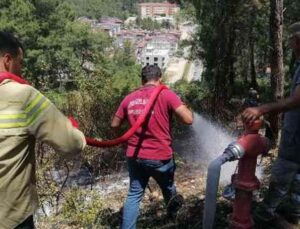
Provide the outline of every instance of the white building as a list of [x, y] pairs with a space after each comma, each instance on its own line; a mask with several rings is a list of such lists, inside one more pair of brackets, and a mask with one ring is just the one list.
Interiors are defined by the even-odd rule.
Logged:
[[166, 49], [164, 50], [158, 50], [151, 46], [147, 46], [147, 47], [142, 54], [140, 61], [140, 62], [143, 67], [149, 65], [156, 65], [163, 69], [165, 68], [169, 60], [170, 56], [170, 51]]
[[138, 44], [137, 49], [137, 57], [138, 61], [142, 66], [151, 65], [158, 65], [161, 69], [165, 69], [170, 59], [174, 54], [177, 50], [178, 46], [178, 42], [180, 37], [180, 33], [174, 31], [168, 32], [157, 32], [151, 33], [146, 35], [143, 41]]
[[149, 42], [148, 40], [148, 44], [151, 48], [152, 47], [157, 50], [169, 50], [169, 54], [172, 55], [175, 53], [178, 47], [178, 39], [171, 37], [167, 35], [160, 35], [156, 36], [153, 36]]

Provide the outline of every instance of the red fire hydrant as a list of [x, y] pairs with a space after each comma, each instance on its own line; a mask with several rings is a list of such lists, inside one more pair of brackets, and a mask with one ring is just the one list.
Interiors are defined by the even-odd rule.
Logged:
[[258, 133], [259, 130], [262, 126], [262, 120], [257, 120], [250, 125], [245, 125], [245, 130], [241, 137], [237, 141], [230, 144], [221, 155], [210, 163], [208, 167], [205, 201], [203, 216], [203, 229], [214, 229], [216, 207], [217, 203], [216, 202], [218, 190], [221, 167], [224, 164], [230, 161], [239, 160], [238, 169], [238, 173], [232, 176], [232, 181], [236, 191], [232, 214], [230, 218], [230, 229], [251, 229], [254, 225], [251, 215], [252, 192], [258, 189], [260, 185], [259, 181], [255, 175], [257, 156], [261, 154], [266, 154], [269, 149], [269, 140]]
[[234, 186], [236, 190], [235, 200], [233, 206], [233, 212], [230, 219], [231, 220], [230, 225], [230, 229], [251, 229], [255, 226], [251, 215], [252, 197], [252, 192], [260, 188], [260, 183], [255, 174], [257, 159], [258, 155], [267, 153], [269, 149], [269, 140], [258, 133], [259, 130], [262, 126], [262, 120], [257, 120], [250, 126], [245, 125], [245, 131], [242, 136], [238, 139], [237, 143], [244, 149], [244, 155], [240, 159], [238, 165], [238, 172], [232, 176], [232, 181]]

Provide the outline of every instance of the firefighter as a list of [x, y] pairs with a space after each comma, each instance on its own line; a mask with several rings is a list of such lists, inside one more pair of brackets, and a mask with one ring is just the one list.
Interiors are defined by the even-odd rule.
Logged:
[[290, 38], [290, 45], [297, 59], [296, 64], [296, 68], [291, 83], [291, 92], [289, 97], [276, 103], [271, 103], [260, 105], [262, 106], [247, 108], [242, 114], [246, 122], [251, 122], [265, 114], [285, 112], [284, 117], [284, 124], [282, 130], [278, 157], [275, 162], [272, 169], [270, 187], [261, 207], [257, 209], [254, 215], [258, 225], [266, 225], [276, 227], [276, 210], [286, 197], [292, 203], [285, 215], [286, 219], [292, 223], [297, 224], [300, 218], [300, 136], [300, 21], [290, 26], [291, 35]]
[[258, 106], [258, 101], [259, 97], [258, 93], [255, 89], [251, 88], [250, 88], [248, 92], [248, 96], [243, 102], [243, 107], [246, 108], [250, 107], [254, 107]]
[[80, 131], [74, 128], [70, 120], [66, 117], [43, 95], [38, 90], [27, 84], [25, 80], [19, 77], [21, 73], [24, 49], [19, 41], [10, 33], [0, 32], [0, 140], [0, 229], [7, 229], [15, 228], [20, 229], [29, 229], [34, 228], [33, 215], [38, 206], [35, 176], [35, 141], [38, 140], [47, 143], [64, 156], [74, 156], [82, 151], [86, 144], [84, 136]]

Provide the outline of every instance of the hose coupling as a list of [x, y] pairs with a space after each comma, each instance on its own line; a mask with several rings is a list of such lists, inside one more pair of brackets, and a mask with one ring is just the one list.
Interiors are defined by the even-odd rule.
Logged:
[[236, 142], [232, 142], [234, 143], [229, 144], [227, 148], [225, 149], [224, 154], [228, 155], [227, 156], [228, 161], [232, 161], [237, 160], [244, 156], [245, 152], [245, 151], [241, 145]]

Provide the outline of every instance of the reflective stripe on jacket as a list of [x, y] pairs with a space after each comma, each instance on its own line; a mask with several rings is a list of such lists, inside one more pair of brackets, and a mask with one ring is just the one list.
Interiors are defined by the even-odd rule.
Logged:
[[5, 80], [0, 85], [0, 229], [9, 229], [14, 228], [25, 220], [28, 216], [32, 215], [38, 206], [35, 177], [35, 140], [39, 140], [49, 144], [57, 151], [65, 155], [71, 156], [80, 152], [86, 144], [84, 136], [80, 131], [72, 127], [71, 122], [45, 97], [40, 92], [28, 85], [20, 84], [10, 80]]

